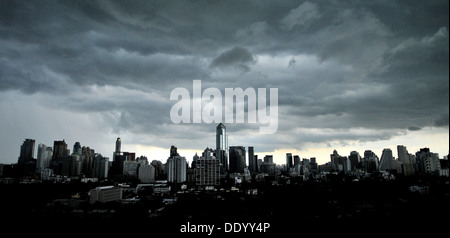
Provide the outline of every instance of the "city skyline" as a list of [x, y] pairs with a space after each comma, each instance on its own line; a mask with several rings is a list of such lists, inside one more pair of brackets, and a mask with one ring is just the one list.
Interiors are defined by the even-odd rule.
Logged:
[[[16, 162], [9, 163], [14, 164], [40, 158], [41, 150], [50, 150], [50, 158], [58, 158], [64, 156], [68, 156], [72, 154], [81, 154], [82, 147], [91, 150], [111, 162], [114, 162], [117, 155], [126, 154], [132, 154], [134, 162], [134, 157], [144, 157], [150, 161], [154, 160], [166, 163], [175, 156], [182, 157], [190, 167], [192, 162], [207, 150], [209, 150], [215, 153], [219, 150], [223, 151], [222, 147], [215, 149], [206, 146], [204, 150], [195, 151], [193, 157], [187, 157], [183, 154], [178, 153], [179, 148], [173, 145], [165, 149], [165, 158], [156, 158], [148, 157], [144, 154], [140, 154], [130, 150], [125, 151], [121, 150], [122, 141], [120, 137], [117, 137], [114, 144], [114, 148], [110, 152], [112, 156], [96, 151], [94, 147], [82, 144], [78, 141], [74, 143], [73, 147], [64, 140], [54, 140], [53, 147], [30, 138], [25, 139], [20, 146]], [[391, 158], [401, 163], [411, 163], [408, 155], [427, 149], [433, 153], [438, 155], [438, 159], [448, 159], [448, 154], [442, 155], [436, 152], [431, 148], [423, 146], [416, 150], [409, 149], [407, 145], [399, 144], [393, 150], [389, 147], [384, 148], [382, 152], [378, 153], [369, 148], [364, 149], [363, 151], [353, 150], [348, 153], [343, 153], [339, 152], [335, 149], [329, 153], [326, 160], [317, 160], [316, 156], [307, 157], [294, 153], [290, 151], [283, 154], [283, 158], [275, 157], [275, 154], [265, 153], [255, 153], [253, 146], [234, 145], [227, 147], [231, 154], [236, 154], [236, 150], [241, 151], [237, 153], [245, 158], [241, 168], [250, 168], [250, 155], [259, 156], [260, 161], [267, 156], [271, 157], [272, 162], [278, 165], [284, 165], [288, 169], [293, 168], [295, 156], [298, 161], [305, 159], [308, 160], [313, 159], [318, 162], [318, 165], [324, 165], [328, 163], [334, 163], [334, 156], [345, 158], [350, 160], [352, 156], [358, 155], [362, 158], [366, 157], [365, 153], [369, 152], [378, 158], [380, 169], [385, 170], [393, 167], [393, 161], [383, 161], [383, 157]], [[226, 128], [224, 124], [220, 123], [216, 128], [216, 144], [220, 144], [223, 139], [221, 135], [227, 136]], [[225, 163], [229, 165], [231, 160], [236, 160], [228, 157]], [[222, 164], [224, 163], [218, 156], [213, 156]], [[21, 156], [26, 154], [26, 160]], [[56, 145], [58, 148], [54, 148]]]
[[[278, 92], [278, 131], [271, 136], [258, 133], [262, 123], [227, 123], [228, 146], [253, 146], [258, 158], [273, 154], [275, 163], [284, 164], [287, 152], [305, 158], [316, 157], [318, 164], [326, 163], [334, 149], [346, 157], [352, 151], [372, 150], [380, 157], [386, 147], [396, 152], [397, 145], [405, 145], [411, 153], [426, 147], [443, 157], [449, 153], [449, 35], [448, 0], [428, 2], [379, 1], [375, 2], [345, 1], [282, 1], [266, 2], [254, 1], [200, 2], [180, 1], [175, 3], [145, 1], [132, 4], [105, 1], [47, 2], [0, 1], [0, 111], [0, 163], [17, 163], [21, 143], [28, 137], [50, 147], [57, 140], [65, 140], [70, 148], [77, 141], [112, 159], [116, 137], [122, 138], [122, 150], [164, 161], [168, 158], [168, 148], [172, 145], [178, 146], [180, 155], [189, 160], [207, 147], [215, 148], [215, 127], [218, 123], [173, 124], [170, 118], [171, 101], [170, 92], [179, 86], [191, 90], [194, 80], [201, 80], [202, 89], [213, 87], [221, 91], [227, 88], [276, 88]], [[198, 100], [190, 90], [193, 104]]]

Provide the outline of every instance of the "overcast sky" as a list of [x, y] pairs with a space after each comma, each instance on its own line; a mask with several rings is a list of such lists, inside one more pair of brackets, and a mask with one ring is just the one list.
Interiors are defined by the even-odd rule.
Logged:
[[424, 146], [443, 157], [449, 150], [449, 0], [435, 1], [254, 1], [0, 1], [0, 163], [16, 163], [22, 142], [27, 138], [53, 147], [53, 141], [65, 139], [71, 150], [77, 141], [112, 159], [116, 137], [122, 137], [122, 149], [165, 162], [171, 145], [177, 146], [181, 155], [190, 160], [195, 152], [201, 153], [206, 147], [215, 147], [215, 124], [173, 124], [170, 118], [170, 110], [176, 101], [169, 101], [171, 90], [182, 86], [192, 92], [192, 80], [201, 80], [202, 88], [215, 87], [223, 92], [224, 88], [278, 88], [278, 132], [272, 135], [259, 135], [259, 124], [226, 124], [230, 145], [254, 146], [257, 155], [275, 154], [275, 162], [284, 164], [286, 151], [297, 154], [302, 158], [317, 157], [318, 163], [325, 163], [334, 149], [346, 157], [353, 149], [361, 153], [370, 148], [380, 157], [383, 148], [391, 148], [396, 157], [396, 146], [403, 143], [412, 154]]

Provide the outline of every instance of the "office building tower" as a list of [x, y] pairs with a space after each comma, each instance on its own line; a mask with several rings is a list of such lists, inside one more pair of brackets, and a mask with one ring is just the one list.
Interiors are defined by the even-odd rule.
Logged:
[[138, 179], [139, 179], [141, 183], [150, 183], [155, 182], [155, 168], [154, 166], [150, 164], [145, 164], [147, 165], [141, 165], [138, 170]]
[[267, 155], [264, 157], [264, 161], [261, 164], [261, 172], [264, 173], [268, 174], [270, 176], [275, 176], [276, 170], [276, 164], [273, 163], [273, 155]]
[[21, 163], [26, 163], [32, 160], [33, 160], [34, 154], [35, 144], [35, 140], [33, 139], [26, 139], [21, 146], [20, 151], [20, 155], [18, 159], [18, 162]]
[[351, 153], [350, 151], [350, 154], [348, 158], [349, 158], [351, 165], [352, 170], [353, 170], [360, 167], [361, 162], [361, 158], [360, 154], [356, 151], [352, 151]]
[[82, 172], [85, 176], [89, 177], [93, 176], [94, 163], [95, 151], [95, 150], [88, 147], [83, 146], [81, 149], [81, 156], [83, 160], [83, 167]]
[[140, 164], [135, 161], [127, 160], [126, 159], [123, 163], [123, 172], [124, 178], [131, 179], [137, 178], [137, 174], [138, 168]]
[[182, 157], [178, 155], [171, 157], [168, 158], [166, 167], [167, 169], [167, 179], [169, 182], [178, 183], [182, 183], [186, 181], [187, 164], [186, 161], [185, 157]]
[[195, 181], [197, 186], [216, 186], [220, 184], [220, 165], [218, 159], [214, 156], [214, 152], [211, 148], [206, 148], [201, 157], [197, 160], [195, 172]]
[[273, 163], [273, 155], [266, 155], [263, 160], [264, 163]]
[[93, 160], [93, 170], [92, 175], [94, 178], [98, 178], [100, 180], [107, 178], [108, 174], [109, 166], [109, 159], [108, 157], [104, 157], [100, 154], [95, 154]]
[[229, 172], [232, 173], [238, 173], [242, 174], [244, 173], [244, 169], [246, 166], [246, 154], [245, 147], [241, 146], [230, 146], [229, 151]]
[[300, 165], [301, 164], [300, 157], [298, 155], [294, 155], [293, 160], [294, 158], [294, 168], [296, 165]]
[[387, 148], [385, 149], [383, 149], [383, 154], [382, 152], [380, 161], [379, 170], [381, 171], [385, 171], [394, 169], [394, 159], [392, 156], [392, 150]]
[[386, 171], [394, 169], [394, 160], [392, 154], [392, 150], [388, 148], [384, 149], [383, 150], [379, 166], [379, 170], [382, 171]]
[[334, 153], [330, 155], [331, 163], [331, 164], [335, 170], [340, 171], [348, 172], [351, 171], [351, 164], [350, 160], [346, 157], [342, 156], [341, 157], [335, 149], [333, 152]]
[[121, 140], [119, 136], [116, 140], [116, 144], [115, 151], [116, 153], [120, 153], [121, 151]]
[[179, 153], [177, 151], [177, 146], [176, 148], [173, 144], [170, 149], [170, 157], [180, 156], [179, 155]]
[[293, 158], [292, 156], [292, 153], [286, 153], [286, 169], [288, 173], [291, 169], [295, 168], [294, 167]]
[[191, 166], [194, 170], [196, 168], [196, 164], [199, 158], [200, 158], [197, 154], [197, 152], [193, 157], [192, 164], [191, 162]]
[[318, 172], [318, 165], [316, 161], [316, 158], [315, 157], [311, 157], [310, 160], [310, 172], [314, 174], [314, 173]]
[[50, 161], [53, 153], [52, 151], [52, 147], [48, 147], [44, 144], [39, 144], [38, 147], [37, 162], [36, 167], [36, 171], [37, 173], [41, 173], [43, 169], [49, 168], [50, 164]]
[[80, 144], [80, 142], [76, 142], [73, 147], [73, 150], [72, 155], [82, 155], [82, 148]]
[[410, 164], [410, 157], [408, 152], [405, 146], [401, 145], [398, 145], [397, 148], [398, 156], [398, 160], [403, 164]]
[[223, 177], [228, 170], [228, 158], [229, 154], [228, 147], [228, 138], [226, 132], [226, 127], [221, 122], [216, 128], [216, 157], [221, 165], [221, 174]]
[[378, 156], [372, 151], [370, 150], [366, 150], [364, 153], [363, 165], [361, 166], [368, 172], [374, 172], [378, 170], [379, 160]]
[[67, 146], [68, 146], [65, 142], [65, 140], [61, 140], [63, 141], [54, 141], [53, 150], [53, 155], [52, 160], [59, 160], [70, 154], [70, 151]]
[[58, 175], [62, 175], [63, 173], [63, 160], [70, 155], [70, 151], [67, 146], [68, 146], [64, 139], [61, 141], [54, 141], [53, 150], [52, 160], [51, 161], [50, 168], [53, 169], [54, 174]]
[[439, 155], [437, 153], [433, 153], [428, 149], [430, 148], [422, 148], [417, 152], [416, 153], [416, 158], [415, 156], [416, 162], [416, 167], [419, 173], [426, 174], [439, 174], [440, 169], [441, 171], [441, 167], [439, 159]]
[[254, 147], [248, 147], [248, 161], [249, 165], [248, 168], [251, 173], [253, 172], [257, 172], [257, 159], [255, 158], [254, 151]]

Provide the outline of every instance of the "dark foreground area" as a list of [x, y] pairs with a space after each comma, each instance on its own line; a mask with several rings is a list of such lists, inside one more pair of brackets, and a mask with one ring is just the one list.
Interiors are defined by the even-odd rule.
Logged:
[[247, 236], [260, 236], [293, 235], [297, 237], [308, 236], [342, 235], [361, 236], [365, 235], [388, 236], [421, 235], [448, 234], [450, 225], [450, 213], [449, 184], [448, 179], [434, 179], [430, 181], [387, 181], [379, 182], [371, 181], [328, 183], [307, 183], [292, 185], [258, 187], [258, 195], [245, 192], [219, 191], [178, 193], [170, 196], [178, 198], [175, 204], [167, 204], [160, 198], [150, 196], [144, 197], [138, 202], [113, 202], [106, 204], [92, 204], [88, 202], [87, 192], [97, 184], [24, 184], [0, 185], [1, 202], [2, 230], [10, 230], [22, 236], [38, 234], [86, 236], [110, 235], [126, 237], [176, 234], [180, 236], [192, 235], [199, 236], [217, 235], [226, 236], [242, 235]]

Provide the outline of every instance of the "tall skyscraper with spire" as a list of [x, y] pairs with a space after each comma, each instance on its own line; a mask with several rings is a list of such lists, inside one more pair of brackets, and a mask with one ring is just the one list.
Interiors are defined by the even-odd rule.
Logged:
[[119, 136], [116, 141], [116, 147], [115, 151], [116, 153], [120, 153], [121, 149], [121, 140]]
[[224, 124], [220, 123], [216, 128], [216, 157], [221, 165], [221, 169], [220, 170], [221, 176], [224, 176], [228, 170], [228, 153], [229, 155], [228, 148], [228, 138], [226, 132], [226, 128]]

